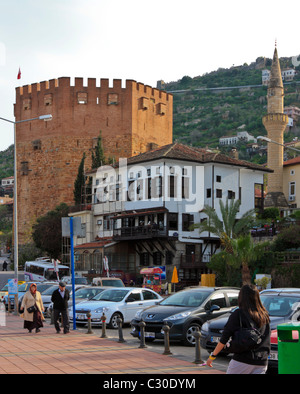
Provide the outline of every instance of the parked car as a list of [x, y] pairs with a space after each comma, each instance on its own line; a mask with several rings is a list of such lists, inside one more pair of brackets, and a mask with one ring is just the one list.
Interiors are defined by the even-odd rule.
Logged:
[[194, 346], [195, 342], [194, 334], [206, 321], [226, 313], [237, 305], [239, 289], [235, 288], [198, 287], [183, 290], [170, 296], [159, 303], [159, 304], [138, 312], [131, 323], [132, 327], [131, 335], [134, 337], [140, 337], [140, 331], [139, 324], [142, 320], [146, 323], [145, 330], [145, 337], [149, 341], [156, 339], [164, 339], [163, 325], [166, 321], [170, 329], [169, 336], [171, 340], [179, 340], [183, 341], [185, 345]]
[[100, 286], [115, 287], [125, 287], [124, 283], [123, 282], [120, 278], [108, 277], [95, 277], [97, 278], [93, 278], [92, 284], [96, 286]]
[[[107, 289], [107, 287], [102, 287], [89, 286], [81, 288], [75, 290], [75, 304], [77, 304], [91, 299], [94, 297], [98, 294]], [[50, 315], [53, 309], [53, 303], [51, 302], [48, 308], [48, 315]], [[70, 308], [73, 304], [73, 298], [71, 295], [68, 305]]]
[[[41, 286], [45, 284], [47, 285], [47, 283], [43, 282], [44, 283], [34, 282], [25, 282], [19, 286], [18, 289], [18, 300], [22, 299], [22, 298], [27, 291], [29, 290], [30, 286], [32, 283], [36, 283], [37, 287], [37, 290], [41, 292], [42, 289], [42, 291], [44, 290], [44, 286]], [[12, 309], [14, 309], [14, 304], [15, 300], [14, 295], [10, 295], [11, 310]], [[8, 310], [8, 293], [3, 299], [4, 305], [5, 303], [6, 310]], [[53, 283], [49, 284], [52, 285], [53, 285]]]
[[[3, 302], [4, 300], [4, 296], [8, 294], [8, 283], [6, 283], [0, 291], [0, 302]], [[23, 281], [18, 281], [18, 287], [22, 284], [26, 282]]]
[[[161, 296], [155, 292], [149, 289], [125, 287], [119, 288], [111, 288], [105, 290], [88, 301], [76, 305], [75, 313], [76, 323], [87, 323], [86, 313], [91, 312], [91, 321], [92, 325], [102, 325], [101, 318], [104, 312], [106, 317], [106, 321], [109, 326], [114, 329], [118, 328], [118, 324], [117, 319], [120, 317], [124, 323], [130, 323], [137, 311], [139, 310], [155, 304], [162, 300]], [[70, 320], [73, 320], [73, 308], [69, 308], [70, 314]]]
[[[285, 289], [273, 289], [263, 290], [260, 294], [261, 301], [268, 312], [270, 317], [270, 326], [272, 331], [276, 330], [277, 325], [291, 321], [300, 321], [300, 289], [287, 288]], [[201, 330], [201, 346], [207, 350], [212, 351], [220, 340], [224, 327], [231, 313], [228, 314], [212, 320], [204, 324]], [[272, 346], [275, 344], [271, 345], [270, 366], [277, 366], [278, 364], [277, 346]]]
[[[89, 285], [87, 278], [86, 277], [76, 276], [74, 278], [75, 284]], [[70, 276], [64, 276], [62, 279], [62, 281], [66, 284], [72, 284], [72, 277]]]

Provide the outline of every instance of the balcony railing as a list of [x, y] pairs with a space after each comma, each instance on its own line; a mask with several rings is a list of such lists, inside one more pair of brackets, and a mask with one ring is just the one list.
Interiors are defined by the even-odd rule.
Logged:
[[181, 255], [180, 260], [180, 268], [192, 269], [195, 268], [201, 268], [205, 267], [207, 262], [209, 262], [211, 258], [210, 254], [204, 253], [206, 254], [200, 255], [202, 254]]
[[113, 236], [114, 240], [122, 240], [143, 239], [148, 239], [162, 237], [167, 237], [167, 229], [166, 227], [146, 226], [137, 226], [135, 227], [123, 227], [119, 229], [115, 229], [113, 232]]

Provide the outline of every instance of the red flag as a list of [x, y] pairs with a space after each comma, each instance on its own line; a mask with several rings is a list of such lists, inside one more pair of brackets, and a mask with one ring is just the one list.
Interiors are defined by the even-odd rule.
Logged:
[[21, 71], [19, 67], [19, 69], [17, 79], [21, 79]]

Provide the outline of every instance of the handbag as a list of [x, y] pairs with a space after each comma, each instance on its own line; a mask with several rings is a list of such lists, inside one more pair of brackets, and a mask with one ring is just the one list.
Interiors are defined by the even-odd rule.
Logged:
[[32, 306], [28, 308], [27, 307], [27, 312], [30, 313], [32, 313], [36, 311], [37, 309], [35, 305]]
[[253, 322], [249, 320], [250, 327], [242, 327], [242, 323], [241, 316], [242, 311], [239, 309], [239, 314], [240, 326], [238, 330], [234, 332], [232, 339], [230, 343], [230, 352], [236, 353], [240, 353], [253, 350], [258, 347], [262, 341], [263, 334], [259, 330], [255, 328]]

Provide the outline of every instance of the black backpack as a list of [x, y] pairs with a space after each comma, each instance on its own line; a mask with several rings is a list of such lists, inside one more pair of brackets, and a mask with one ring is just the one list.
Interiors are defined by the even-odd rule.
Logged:
[[250, 327], [242, 327], [242, 322], [241, 315], [243, 311], [239, 310], [239, 314], [240, 326], [238, 330], [234, 332], [232, 339], [230, 342], [230, 346], [228, 350], [233, 353], [240, 353], [249, 351], [254, 350], [260, 346], [264, 333], [265, 332], [260, 332], [256, 327], [255, 329], [254, 323], [249, 319], [248, 319]]

